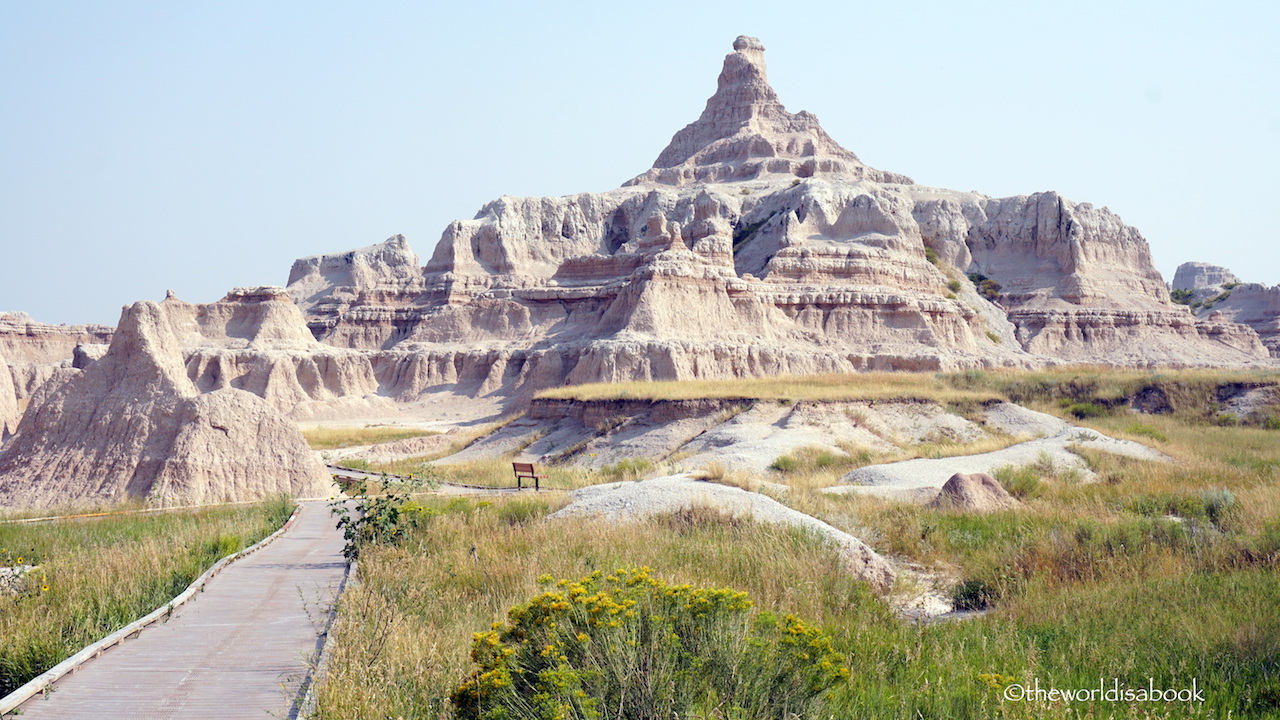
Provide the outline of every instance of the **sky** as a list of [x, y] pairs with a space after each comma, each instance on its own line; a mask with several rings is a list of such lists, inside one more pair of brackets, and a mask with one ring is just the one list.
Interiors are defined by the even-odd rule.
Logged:
[[920, 184], [1006, 196], [1054, 189], [1072, 200], [1108, 207], [1142, 231], [1164, 278], [1189, 259], [1225, 265], [1246, 281], [1280, 284], [1280, 171], [1280, 4], [1270, 0], [1202, 2], [909, 2], [847, 3], [655, 0], [624, 4], [592, 2], [130, 2], [0, 1], [0, 311], [25, 311], [44, 323], [115, 323], [125, 303], [162, 299], [169, 288], [187, 302], [214, 302], [235, 286], [285, 284], [294, 258], [367, 246], [403, 233], [425, 264], [445, 227], [502, 195], [544, 196], [607, 190], [648, 169], [675, 132], [698, 117], [737, 34], [761, 38], [772, 84], [788, 110], [816, 113], [829, 134], [871, 166], [912, 176]]

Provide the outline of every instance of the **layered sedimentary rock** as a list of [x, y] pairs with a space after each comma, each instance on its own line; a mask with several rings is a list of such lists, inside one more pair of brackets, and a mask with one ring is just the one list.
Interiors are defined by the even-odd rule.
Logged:
[[6, 439], [16, 428], [21, 413], [16, 391], [10, 371], [3, 352], [0, 350], [0, 440]]
[[1249, 327], [1256, 332], [1273, 357], [1280, 358], [1280, 285], [1268, 287], [1257, 283], [1244, 283], [1225, 286], [1213, 286], [1209, 288], [1209, 297], [1197, 300], [1198, 295], [1192, 294], [1191, 301], [1196, 314], [1208, 322], [1222, 324], [1241, 324]]
[[1200, 320], [1172, 302], [1141, 235], [1108, 210], [1047, 193], [1001, 199], [915, 185], [907, 178], [867, 167], [823, 132], [814, 115], [787, 112], [769, 85], [760, 41], [740, 36], [701, 117], [676, 134], [651, 169], [613, 191], [552, 198], [503, 197], [483, 207], [474, 218], [450, 224], [422, 271], [402, 236], [363, 250], [297, 261], [288, 286], [316, 337], [327, 346], [366, 350], [381, 392], [405, 399], [436, 388], [510, 396], [561, 383], [897, 369], [926, 370], [1086, 361], [1133, 365], [1221, 365], [1255, 362], [1267, 355], [1253, 330], [1236, 324]]
[[1244, 283], [1228, 268], [1199, 262], [1186, 262], [1177, 268], [1171, 288], [1178, 302], [1187, 305], [1201, 320], [1218, 324], [1238, 324], [1248, 326], [1256, 332], [1272, 357], [1280, 358], [1280, 285], [1269, 287], [1256, 283]]
[[[218, 303], [188, 304], [169, 297], [163, 306], [187, 328], [179, 340], [188, 376], [201, 393], [228, 388], [248, 390], [295, 419], [394, 412], [393, 403], [411, 403], [441, 393], [525, 401], [536, 390], [565, 383], [1032, 365], [1065, 361], [1135, 365], [1234, 365], [1267, 358], [1256, 332], [1226, 313], [1199, 318], [1170, 300], [1141, 234], [1109, 210], [1067, 200], [1054, 192], [1003, 198], [924, 187], [905, 177], [867, 167], [824, 132], [812, 114], [787, 112], [769, 85], [760, 41], [741, 36], [727, 57], [715, 91], [699, 119], [675, 135], [650, 169], [613, 191], [549, 198], [502, 197], [447, 227], [424, 268], [402, 235], [360, 250], [304, 258], [294, 263], [287, 288], [236, 288]], [[106, 333], [57, 346], [79, 368], [92, 367]], [[18, 398], [49, 378], [64, 382], [76, 372], [64, 368], [41, 375], [16, 373]], [[1238, 319], [1267, 314], [1265, 299], [1257, 311], [1241, 309]], [[1264, 319], [1250, 324], [1271, 335]]]
[[1225, 267], [1199, 262], [1185, 262], [1177, 268], [1171, 284], [1172, 290], [1192, 291], [1231, 284], [1239, 285], [1242, 281]]
[[38, 322], [25, 313], [17, 312], [0, 313], [0, 352], [6, 356], [12, 365], [58, 364], [71, 359], [76, 346], [84, 344], [104, 344], [110, 342], [113, 331], [112, 327], [99, 325], [54, 325]]
[[159, 503], [197, 503], [255, 499], [279, 493], [309, 496], [328, 493], [327, 477], [294, 426], [256, 395], [231, 388], [202, 393], [187, 376], [182, 357], [183, 340], [198, 334], [195, 318], [179, 304], [139, 302], [125, 309], [107, 354], [65, 382], [43, 388], [32, 401], [14, 437], [0, 457], [0, 505], [29, 507], [142, 498]]

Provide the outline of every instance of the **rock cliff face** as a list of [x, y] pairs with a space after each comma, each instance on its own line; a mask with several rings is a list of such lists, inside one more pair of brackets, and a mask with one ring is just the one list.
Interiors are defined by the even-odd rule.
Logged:
[[0, 441], [4, 440], [15, 430], [21, 414], [18, 399], [10, 370], [2, 352], [0, 352]]
[[1247, 325], [1256, 331], [1273, 358], [1280, 358], [1280, 285], [1268, 287], [1257, 283], [1245, 283], [1232, 289], [1228, 297], [1214, 304], [1206, 316], [1212, 320], [1218, 317], [1222, 321]]
[[262, 498], [278, 492], [309, 496], [328, 493], [327, 477], [294, 426], [254, 394], [228, 388], [202, 394], [185, 374], [181, 349], [183, 339], [198, 334], [192, 316], [178, 303], [161, 304], [142, 302], [126, 308], [107, 354], [61, 384], [46, 385], [35, 397], [10, 444], [0, 456], [0, 506], [30, 507], [143, 498], [162, 504], [201, 503]]
[[113, 331], [112, 327], [97, 325], [54, 325], [38, 322], [25, 313], [18, 312], [0, 313], [0, 352], [6, 356], [12, 365], [58, 364], [72, 357], [76, 346], [86, 344], [104, 344], [110, 342]]
[[769, 85], [760, 41], [740, 36], [726, 59], [715, 91], [699, 119], [677, 133], [651, 169], [616, 190], [554, 198], [500, 197], [470, 219], [450, 224], [422, 271], [403, 237], [350, 253], [301, 259], [292, 271], [289, 291], [304, 309], [315, 337], [330, 347], [366, 350], [379, 387], [402, 398], [445, 387], [483, 394], [519, 395], [560, 383], [898, 369], [925, 370], [1087, 361], [1131, 365], [1219, 365], [1255, 362], [1267, 355], [1253, 330], [1233, 323], [1201, 321], [1171, 302], [1142, 235], [1109, 211], [1047, 193], [1001, 199], [919, 186], [902, 176], [869, 168], [825, 134], [813, 115], [787, 112]]
[[1176, 290], [1191, 291], [1229, 284], [1240, 284], [1241, 280], [1226, 268], [1206, 263], [1196, 262], [1185, 262], [1177, 268], [1170, 288]]

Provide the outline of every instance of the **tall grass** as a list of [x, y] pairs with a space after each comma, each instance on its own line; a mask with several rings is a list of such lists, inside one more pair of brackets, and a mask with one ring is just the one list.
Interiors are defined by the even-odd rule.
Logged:
[[292, 500], [281, 499], [257, 505], [215, 507], [153, 515], [133, 515], [17, 525], [0, 525], [0, 548], [41, 567], [27, 578], [38, 574], [40, 582], [29, 582], [20, 594], [0, 595], [0, 695], [5, 695], [84, 647], [169, 601], [219, 558], [248, 546], [279, 528], [293, 509]]
[[[506, 512], [504, 502], [455, 504], [396, 547], [378, 548], [361, 561], [364, 583], [345, 597], [332, 675], [322, 691], [321, 718], [449, 718], [448, 694], [468, 675], [470, 640], [537, 590], [537, 576], [578, 577], [599, 569], [646, 565], [672, 582], [731, 587], [749, 592], [759, 607], [813, 619], [833, 637], [837, 650], [851, 657], [851, 681], [835, 689], [828, 712], [836, 718], [1280, 718], [1280, 502], [1280, 433], [1264, 425], [1220, 425], [1213, 406], [1221, 383], [1275, 381], [1275, 373], [1105, 371], [1074, 368], [1045, 372], [971, 373], [931, 377], [939, 383], [1017, 400], [1063, 416], [1082, 403], [1103, 410], [1072, 421], [1118, 436], [1156, 445], [1175, 462], [1140, 461], [1094, 450], [1079, 450], [1100, 481], [1077, 483], [1034, 465], [1009, 469], [1024, 503], [1015, 509], [980, 516], [856, 495], [830, 496], [810, 491], [804, 478], [840, 472], [872, 458], [807, 449], [792, 454], [789, 468], [770, 474], [793, 485], [779, 500], [865, 539], [879, 551], [959, 579], [955, 599], [990, 613], [962, 623], [912, 624], [898, 620], [887, 604], [845, 574], [837, 554], [813, 537], [707, 511], [679, 513], [623, 526], [588, 520], [544, 522], [538, 518], [562, 502], [544, 495], [541, 507]], [[1195, 681], [1208, 698], [1201, 704], [1010, 702], [1000, 694], [1012, 682], [1071, 688], [1096, 687], [1100, 678], [1133, 687], [1183, 688]], [[1162, 392], [1172, 411], [1136, 419], [1120, 402], [1143, 390]], [[707, 477], [727, 477], [727, 469], [708, 466]], [[660, 388], [670, 398], [685, 390]]]
[[[402, 546], [373, 549], [361, 559], [361, 583], [342, 600], [342, 621], [328, 679], [320, 693], [320, 718], [451, 718], [448, 694], [467, 678], [471, 666], [467, 654], [473, 633], [486, 631], [512, 607], [538, 592], [538, 575], [576, 576], [640, 563], [676, 583], [721, 585], [748, 591], [759, 608], [811, 618], [833, 637], [836, 650], [850, 656], [852, 677], [834, 690], [827, 711], [838, 718], [1083, 718], [1083, 709], [1041, 702], [1013, 703], [1001, 699], [999, 690], [1013, 680], [1069, 687], [1095, 687], [1099, 676], [1142, 687], [1150, 676], [1161, 687], [1189, 686], [1193, 678], [1209, 698], [1203, 706], [1101, 704], [1094, 717], [1270, 717], [1280, 713], [1275, 604], [1280, 598], [1280, 579], [1273, 565], [1221, 565], [1190, 573], [1122, 554], [1093, 558], [1095, 569], [1118, 561], [1125, 567], [1063, 582], [1033, 573], [995, 614], [967, 622], [917, 626], [897, 620], [884, 602], [844, 572], [838, 555], [818, 539], [797, 531], [724, 518], [714, 513], [681, 513], [621, 527], [597, 521], [540, 522], [523, 507], [516, 524], [505, 520], [501, 500], [491, 505], [452, 502], [452, 508], [421, 528]], [[968, 547], [1016, 545], [1020, 533], [1035, 526], [1011, 514], [993, 519], [954, 515], [943, 533], [957, 539], [963, 531], [980, 537]], [[544, 512], [557, 506], [547, 497]]]

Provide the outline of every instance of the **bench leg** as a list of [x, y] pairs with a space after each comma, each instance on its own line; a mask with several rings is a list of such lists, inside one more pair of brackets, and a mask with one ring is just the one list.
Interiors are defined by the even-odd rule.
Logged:
[[517, 489], [520, 490], [522, 489], [522, 476], [517, 475]]

